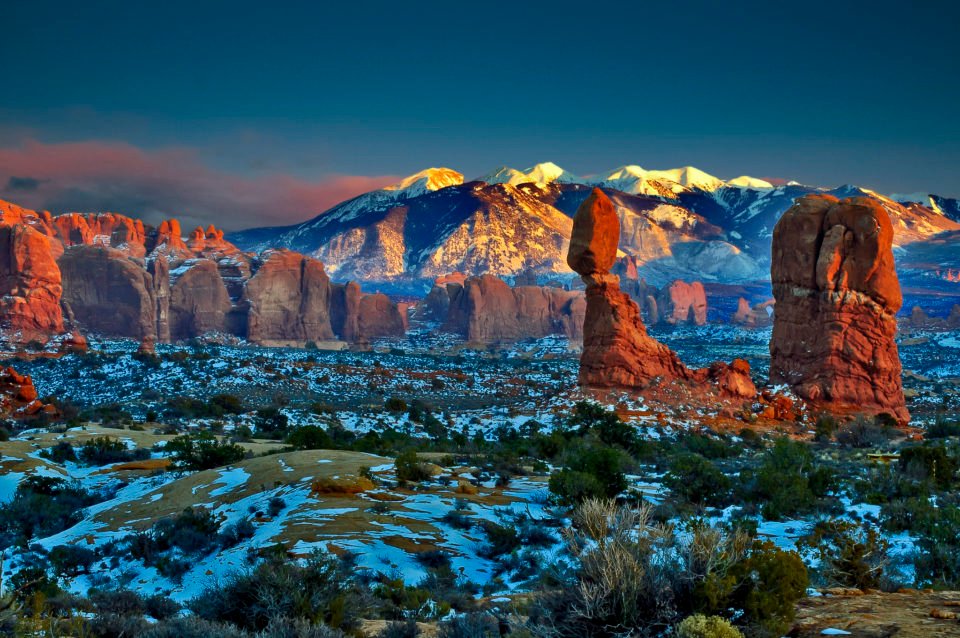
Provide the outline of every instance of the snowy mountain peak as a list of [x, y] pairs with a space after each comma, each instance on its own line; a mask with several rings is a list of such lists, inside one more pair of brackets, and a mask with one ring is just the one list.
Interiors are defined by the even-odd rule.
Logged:
[[530, 178], [523, 172], [506, 166], [502, 166], [487, 174], [476, 179], [476, 181], [481, 181], [490, 184], [504, 184], [517, 185], [523, 183], [529, 182]]
[[547, 184], [555, 182], [562, 183], [574, 183], [582, 181], [579, 177], [566, 171], [552, 162], [543, 162], [529, 168], [524, 172], [528, 181], [543, 184]]
[[713, 191], [724, 186], [724, 182], [720, 179], [696, 168], [691, 166], [686, 166], [679, 168], [646, 172], [646, 179], [668, 180], [689, 188], [697, 188], [707, 191]]
[[411, 197], [418, 196], [430, 191], [434, 191], [451, 186], [455, 186], [463, 184], [464, 179], [462, 174], [449, 168], [429, 168], [409, 176], [398, 183], [384, 188], [383, 190], [396, 192]]
[[731, 186], [756, 190], [772, 189], [774, 185], [767, 181], [760, 179], [744, 175], [727, 181], [726, 184]]

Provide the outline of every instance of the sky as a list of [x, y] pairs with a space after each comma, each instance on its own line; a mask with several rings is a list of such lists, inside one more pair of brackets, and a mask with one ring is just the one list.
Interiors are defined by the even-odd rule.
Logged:
[[585, 176], [632, 163], [651, 169], [692, 165], [725, 179], [745, 174], [826, 186], [853, 183], [885, 192], [928, 192], [960, 197], [960, 2], [700, 2], [388, 2], [60, 2], [29, 1], [4, 3], [0, 105], [0, 198], [53, 212], [111, 210], [155, 220], [176, 215], [185, 225], [213, 223], [229, 229], [300, 222], [344, 199], [428, 167], [447, 166], [474, 178], [502, 165], [524, 168], [546, 160]]

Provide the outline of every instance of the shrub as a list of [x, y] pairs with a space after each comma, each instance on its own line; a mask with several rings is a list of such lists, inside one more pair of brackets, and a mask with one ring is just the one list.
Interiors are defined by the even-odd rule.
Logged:
[[437, 634], [437, 638], [499, 638], [500, 634], [498, 622], [487, 613], [476, 612], [457, 616], [448, 621], [441, 623]]
[[851, 422], [840, 427], [836, 435], [837, 442], [847, 447], [858, 448], [868, 448], [881, 446], [889, 440], [892, 430], [890, 424], [880, 417], [871, 420], [863, 416], [859, 416]]
[[573, 528], [566, 530], [567, 550], [574, 561], [572, 570], [555, 567], [556, 582], [548, 583], [530, 609], [530, 627], [535, 635], [564, 638], [578, 636], [658, 636], [687, 616], [697, 612], [720, 615], [743, 611], [735, 619], [757, 634], [781, 635], [793, 620], [795, 603], [803, 596], [807, 585], [806, 571], [798, 554], [778, 550], [771, 544], [753, 543], [746, 536], [698, 524], [691, 525], [688, 534], [677, 535], [670, 526], [652, 523], [650, 505], [628, 510], [609, 501], [587, 499], [574, 511]]
[[50, 551], [49, 558], [51, 565], [59, 576], [66, 576], [73, 577], [83, 573], [87, 573], [96, 559], [96, 552], [87, 547], [76, 545], [60, 545], [55, 547]]
[[79, 457], [85, 464], [94, 466], [148, 459], [150, 455], [149, 450], [143, 449], [129, 450], [124, 442], [108, 436], [102, 436], [88, 440], [81, 446]]
[[833, 484], [833, 474], [828, 468], [820, 467], [814, 462], [813, 454], [804, 443], [782, 438], [777, 440], [772, 448], [765, 454], [760, 466], [755, 473], [745, 470], [740, 473], [745, 498], [763, 503], [762, 511], [766, 518], [775, 520], [811, 511], [819, 499], [827, 495]]
[[348, 632], [359, 628], [359, 620], [369, 607], [369, 602], [350, 571], [337, 559], [316, 552], [301, 565], [275, 558], [262, 563], [250, 572], [236, 574], [226, 582], [207, 589], [188, 605], [198, 616], [206, 620], [229, 623], [241, 628], [258, 631], [264, 629], [277, 617], [304, 620], [314, 624], [325, 624]]
[[250, 634], [231, 625], [223, 623], [212, 622], [193, 616], [173, 618], [160, 622], [139, 634], [129, 634], [138, 635], [144, 638], [250, 638]]
[[289, 423], [289, 418], [282, 412], [278, 406], [268, 406], [257, 410], [254, 419], [255, 428], [258, 434], [269, 436], [275, 436], [279, 438], [287, 428]]
[[949, 456], [943, 445], [937, 446], [924, 445], [924, 446], [907, 447], [901, 450], [898, 464], [901, 471], [909, 477], [916, 480], [929, 481], [938, 488], [944, 490], [950, 489], [955, 480], [955, 476], [958, 468], [957, 460]]
[[677, 638], [743, 638], [743, 634], [726, 619], [716, 616], [705, 616], [701, 614], [696, 614], [685, 619], [677, 626], [676, 632]]
[[176, 469], [186, 470], [201, 470], [210, 469], [238, 462], [246, 457], [246, 451], [242, 446], [225, 441], [218, 441], [214, 435], [208, 432], [198, 432], [200, 433], [181, 435], [169, 441], [164, 449], [173, 457]]
[[879, 588], [888, 561], [889, 543], [883, 538], [875, 527], [868, 524], [860, 525], [847, 521], [831, 520], [817, 523], [810, 534], [799, 543], [800, 546], [809, 548], [817, 559], [819, 566], [818, 571], [826, 585], [850, 587], [862, 589]]
[[59, 441], [53, 446], [40, 451], [39, 456], [58, 464], [62, 464], [69, 461], [76, 462], [77, 458], [74, 448], [68, 441]]
[[920, 528], [917, 543], [918, 551], [914, 561], [917, 583], [922, 586], [926, 586], [944, 589], [960, 589], [960, 508], [951, 504], [935, 508], [935, 513]]
[[309, 425], [296, 428], [287, 436], [286, 442], [290, 445], [297, 449], [333, 449], [336, 447], [332, 439], [324, 428], [313, 425]]
[[563, 468], [549, 478], [549, 490], [565, 503], [577, 503], [589, 498], [612, 498], [624, 491], [627, 487], [625, 472], [628, 459], [622, 451], [605, 445], [592, 443], [583, 443], [572, 447], [565, 455]]
[[711, 462], [698, 454], [692, 453], [685, 453], [673, 459], [669, 470], [664, 479], [664, 484], [676, 495], [688, 502], [700, 505], [722, 506], [728, 499], [731, 483], [729, 479]]
[[401, 413], [407, 411], [407, 406], [406, 402], [401, 399], [397, 397], [389, 397], [385, 402], [385, 409], [391, 412]]
[[283, 510], [286, 506], [284, 499], [278, 496], [270, 497], [268, 504], [268, 515], [272, 518], [277, 517]]
[[395, 469], [397, 477], [400, 481], [420, 482], [431, 478], [432, 474], [428, 466], [419, 460], [415, 451], [409, 450], [398, 455], [395, 459]]
[[68, 483], [63, 479], [39, 476], [29, 476], [20, 481], [12, 500], [0, 505], [0, 547], [8, 547], [15, 544], [24, 545], [33, 537], [46, 537], [67, 529], [82, 519], [82, 509], [98, 501], [98, 497], [75, 484]]
[[960, 436], [960, 421], [954, 421], [950, 422], [939, 416], [934, 424], [930, 425], [925, 432], [924, 437], [930, 439]]

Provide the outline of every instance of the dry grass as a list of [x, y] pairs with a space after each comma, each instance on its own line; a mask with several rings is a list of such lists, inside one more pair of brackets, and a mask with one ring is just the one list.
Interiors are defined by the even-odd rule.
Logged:
[[344, 495], [353, 495], [373, 490], [376, 486], [370, 479], [363, 477], [321, 477], [313, 480], [311, 484], [311, 494], [316, 494], [333, 496]]

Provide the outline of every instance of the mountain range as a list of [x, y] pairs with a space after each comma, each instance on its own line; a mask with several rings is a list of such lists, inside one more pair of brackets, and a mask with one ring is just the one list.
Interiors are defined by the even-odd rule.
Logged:
[[620, 252], [636, 259], [639, 275], [658, 286], [679, 278], [722, 284], [738, 284], [769, 281], [771, 231], [781, 215], [799, 196], [820, 191], [840, 198], [861, 196], [877, 200], [889, 213], [895, 229], [895, 249], [901, 278], [910, 286], [950, 289], [960, 274], [960, 201], [932, 194], [886, 195], [854, 185], [826, 188], [786, 181], [742, 176], [726, 181], [690, 166], [666, 170], [647, 170], [633, 164], [588, 177], [577, 176], [552, 163], [541, 163], [523, 171], [503, 166], [468, 182], [460, 172], [447, 168], [428, 168], [392, 186], [372, 191], [341, 203], [304, 222], [290, 226], [257, 228], [229, 234], [226, 238], [244, 250], [259, 251], [270, 248], [287, 248], [321, 259], [334, 281], [360, 280], [394, 292], [424, 293], [436, 277], [458, 271], [467, 275], [494, 274], [510, 281], [520, 275], [543, 282], [576, 279], [564, 261], [575, 210], [596, 186], [613, 200], [622, 227]]

